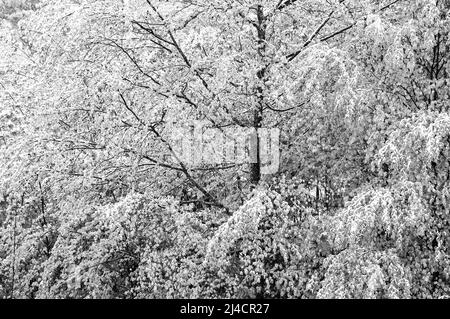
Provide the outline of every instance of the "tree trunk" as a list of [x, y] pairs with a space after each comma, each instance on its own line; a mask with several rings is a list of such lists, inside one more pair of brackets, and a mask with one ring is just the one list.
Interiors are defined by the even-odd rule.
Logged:
[[253, 185], [255, 185], [259, 183], [261, 179], [261, 169], [260, 146], [260, 138], [258, 132], [258, 130], [261, 126], [262, 117], [258, 109], [254, 111], [253, 126], [255, 129], [256, 134], [255, 135], [255, 142], [253, 151], [257, 153], [256, 154], [254, 163], [250, 163], [250, 180]]
[[258, 54], [261, 59], [262, 67], [257, 73], [257, 78], [259, 82], [256, 88], [257, 101], [258, 101], [253, 114], [253, 121], [252, 125], [256, 132], [256, 141], [255, 145], [256, 159], [255, 163], [250, 163], [250, 182], [254, 185], [258, 184], [261, 179], [261, 167], [260, 144], [259, 130], [262, 126], [263, 117], [264, 101], [263, 91], [264, 93], [263, 83], [266, 73], [266, 68], [264, 59], [265, 55], [266, 42], [266, 32], [265, 19], [262, 6], [258, 5], [256, 8], [257, 14], [257, 21], [255, 25], [257, 30], [258, 42]]

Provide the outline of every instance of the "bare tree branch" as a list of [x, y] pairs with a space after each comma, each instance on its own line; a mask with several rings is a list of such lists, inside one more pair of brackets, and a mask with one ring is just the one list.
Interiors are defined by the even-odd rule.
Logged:
[[277, 5], [276, 8], [278, 10], [282, 10], [287, 7], [297, 2], [299, 0], [289, 0], [283, 1], [285, 0], [280, 0]]
[[141, 73], [145, 76], [149, 78], [152, 82], [158, 85], [161, 85], [161, 83], [154, 78], [143, 70], [134, 57], [131, 56], [129, 52], [115, 41], [110, 39], [109, 41], [111, 42], [118, 48], [127, 55], [127, 56], [133, 63], [139, 71]]
[[[170, 153], [177, 162], [180, 167], [176, 169], [180, 171], [184, 174], [191, 184], [193, 186], [196, 188], [204, 195], [206, 199], [211, 201], [215, 203], [215, 206], [219, 207], [224, 208], [227, 214], [231, 214], [230, 213], [229, 209], [222, 204], [216, 199], [202, 186], [196, 181], [190, 173], [189, 170], [184, 163], [179, 157], [175, 151], [172, 147], [169, 141], [168, 141], [163, 137], [160, 134], [155, 128], [154, 126], [145, 126], [166, 146]], [[128, 110], [131, 112], [142, 125], [146, 125], [129, 106], [121, 93], [119, 93], [123, 102]]]
[[[308, 46], [330, 19], [333, 14], [335, 13], [334, 9], [319, 27], [305, 43], [300, 50], [297, 51], [288, 55], [287, 57], [288, 61], [292, 61], [297, 56], [301, 53], [302, 50]], [[352, 28], [356, 25], [358, 20], [355, 21], [355, 22], [319, 39], [320, 42], [324, 42], [329, 40], [335, 37], [340, 34], [344, 33]], [[380, 12], [384, 11], [392, 6], [398, 2], [403, 0], [394, 0], [381, 8], [376, 12]], [[345, 0], [341, 0], [340, 3], [341, 3]], [[366, 16], [362, 19], [366, 19], [367, 17]]]
[[[331, 18], [335, 11], [333, 9], [325, 19], [318, 27], [310, 36], [307, 41], [303, 44], [302, 49], [306, 48], [316, 37], [323, 28], [328, 22]], [[287, 58], [289, 62], [291, 61], [300, 54], [302, 50], [299, 50], [287, 56]]]

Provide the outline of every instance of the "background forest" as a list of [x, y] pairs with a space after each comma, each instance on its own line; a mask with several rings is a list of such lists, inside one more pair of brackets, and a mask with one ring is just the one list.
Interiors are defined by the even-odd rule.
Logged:
[[[448, 298], [450, 294], [450, 0], [67, 0], [0, 0], [0, 298]], [[277, 174], [263, 174], [260, 163], [189, 166], [181, 160], [165, 161], [174, 151], [168, 136], [179, 126], [198, 120], [207, 121], [212, 127], [275, 128], [280, 129], [280, 167]]]

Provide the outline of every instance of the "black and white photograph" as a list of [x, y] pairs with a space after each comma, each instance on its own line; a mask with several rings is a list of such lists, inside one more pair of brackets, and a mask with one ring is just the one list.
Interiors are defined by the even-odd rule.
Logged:
[[0, 300], [92, 299], [180, 301], [169, 309], [183, 318], [234, 317], [277, 318], [270, 301], [294, 300], [300, 309], [302, 300], [335, 299], [450, 299], [450, 0], [0, 0]]

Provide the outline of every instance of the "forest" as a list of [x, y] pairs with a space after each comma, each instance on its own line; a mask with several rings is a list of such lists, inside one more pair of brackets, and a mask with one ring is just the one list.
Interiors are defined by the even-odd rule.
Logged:
[[450, 298], [450, 0], [0, 0], [0, 299], [443, 299]]

